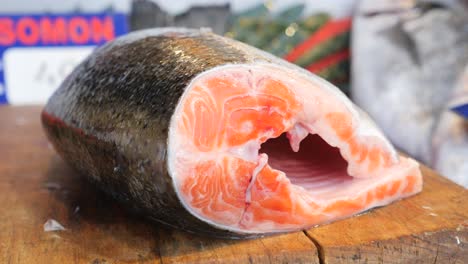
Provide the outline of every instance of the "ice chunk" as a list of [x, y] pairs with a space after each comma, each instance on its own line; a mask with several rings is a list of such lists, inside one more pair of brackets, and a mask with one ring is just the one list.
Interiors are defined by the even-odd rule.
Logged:
[[45, 232], [57, 231], [61, 231], [66, 230], [60, 223], [53, 219], [49, 219], [44, 223], [43, 228]]

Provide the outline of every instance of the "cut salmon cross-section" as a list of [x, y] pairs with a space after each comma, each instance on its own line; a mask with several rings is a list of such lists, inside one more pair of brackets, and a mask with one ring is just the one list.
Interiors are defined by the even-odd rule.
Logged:
[[171, 120], [169, 139], [168, 167], [179, 197], [185, 207], [197, 217], [213, 225], [238, 232], [252, 233], [281, 232], [296, 230], [344, 218], [377, 206], [381, 206], [419, 192], [422, 187], [422, 179], [417, 163], [411, 159], [399, 156], [392, 146], [366, 114], [353, 105], [343, 94], [326, 82], [313, 76], [267, 64], [231, 65], [218, 67], [202, 74], [193, 80], [184, 93]]

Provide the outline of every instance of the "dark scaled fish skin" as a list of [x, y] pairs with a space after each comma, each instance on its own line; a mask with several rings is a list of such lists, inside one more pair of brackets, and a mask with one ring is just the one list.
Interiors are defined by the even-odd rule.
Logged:
[[150, 218], [168, 225], [191, 232], [207, 234], [211, 236], [233, 238], [259, 236], [250, 234], [239, 234], [216, 228], [192, 216], [183, 206], [177, 196], [167, 168], [167, 151], [168, 129], [171, 118], [182, 94], [191, 80], [200, 73], [220, 65], [276, 60], [265, 53], [235, 41], [224, 38], [202, 30], [160, 30], [154, 29], [134, 33], [107, 44], [97, 50], [75, 69], [66, 79], [49, 100], [42, 114], [42, 120], [45, 132], [57, 151], [69, 164], [88, 177], [110, 195]]

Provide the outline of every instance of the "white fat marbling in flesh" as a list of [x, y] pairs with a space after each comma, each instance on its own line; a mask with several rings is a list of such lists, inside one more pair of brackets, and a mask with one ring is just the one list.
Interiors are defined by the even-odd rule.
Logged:
[[[273, 232], [290, 228], [286, 225], [278, 229], [268, 230], [274, 225], [265, 221], [255, 225], [247, 208], [253, 197], [253, 186], [260, 171], [267, 166], [279, 172], [276, 180], [292, 184], [292, 188], [298, 192], [296, 203], [305, 205], [309, 202], [318, 202], [323, 205], [341, 199], [356, 197], [389, 181], [405, 177], [408, 170], [417, 170], [417, 164], [412, 161], [403, 161], [409, 169], [403, 169], [395, 150], [373, 122], [335, 87], [318, 77], [283, 62], [275, 64], [262, 60], [251, 64], [227, 65], [216, 67], [201, 74], [192, 80], [183, 94], [172, 118], [169, 132], [168, 165], [176, 191], [188, 176], [194, 177], [193, 173], [187, 173], [190, 162], [205, 160], [222, 161], [222, 155], [229, 155], [255, 164], [245, 195], [246, 208], [237, 225], [224, 225], [201, 215], [187, 203], [188, 199], [178, 192], [180, 199], [186, 209], [201, 219], [215, 226], [237, 232], [251, 233], [268, 231]], [[204, 87], [205, 81], [211, 78], [226, 78], [235, 80], [236, 85], [250, 88], [249, 95], [255, 95], [258, 84], [267, 78], [278, 81], [287, 87], [292, 93], [301, 107], [294, 117], [282, 122], [289, 140], [286, 144], [292, 153], [282, 150], [276, 154], [261, 146], [268, 144], [263, 138], [272, 138], [268, 131], [242, 145], [232, 146], [221, 144], [209, 151], [199, 152], [193, 142], [189, 141], [181, 134], [176, 132], [179, 120], [183, 120], [182, 106], [193, 87]], [[349, 142], [339, 136], [326, 118], [329, 113], [341, 113], [346, 116], [352, 129], [351, 137], [359, 143], [388, 154], [390, 168], [380, 167], [373, 171], [369, 170], [370, 163], [366, 160], [362, 162], [356, 162], [356, 158], [352, 156]], [[314, 153], [313, 144], [307, 143], [311, 134], [322, 140], [323, 152], [315, 150], [315, 156], [304, 159], [298, 157], [292, 158], [295, 154]], [[366, 208], [373, 208], [375, 204], [382, 205], [401, 197], [393, 196], [385, 199], [366, 204]], [[240, 131], [247, 131], [252, 128], [246, 123], [239, 126]], [[215, 135], [217, 142], [221, 142], [219, 135]], [[209, 89], [204, 89], [203, 93], [210, 94]], [[269, 111], [281, 111], [273, 107]]]

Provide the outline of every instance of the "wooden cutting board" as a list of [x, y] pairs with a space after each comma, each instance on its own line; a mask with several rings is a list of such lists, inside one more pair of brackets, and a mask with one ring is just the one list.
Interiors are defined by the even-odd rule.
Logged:
[[[192, 235], [163, 227], [127, 213], [116, 203], [105, 196], [71, 170], [55, 153], [44, 136], [39, 120], [40, 107], [21, 107], [1, 106], [0, 114], [0, 263], [228, 263], [468, 263], [468, 191], [452, 183], [423, 166], [424, 189], [421, 194], [385, 207], [373, 210], [360, 216], [305, 231], [253, 240], [222, 240]], [[44, 232], [43, 225], [49, 219], [54, 219], [65, 227], [63, 231]]]

